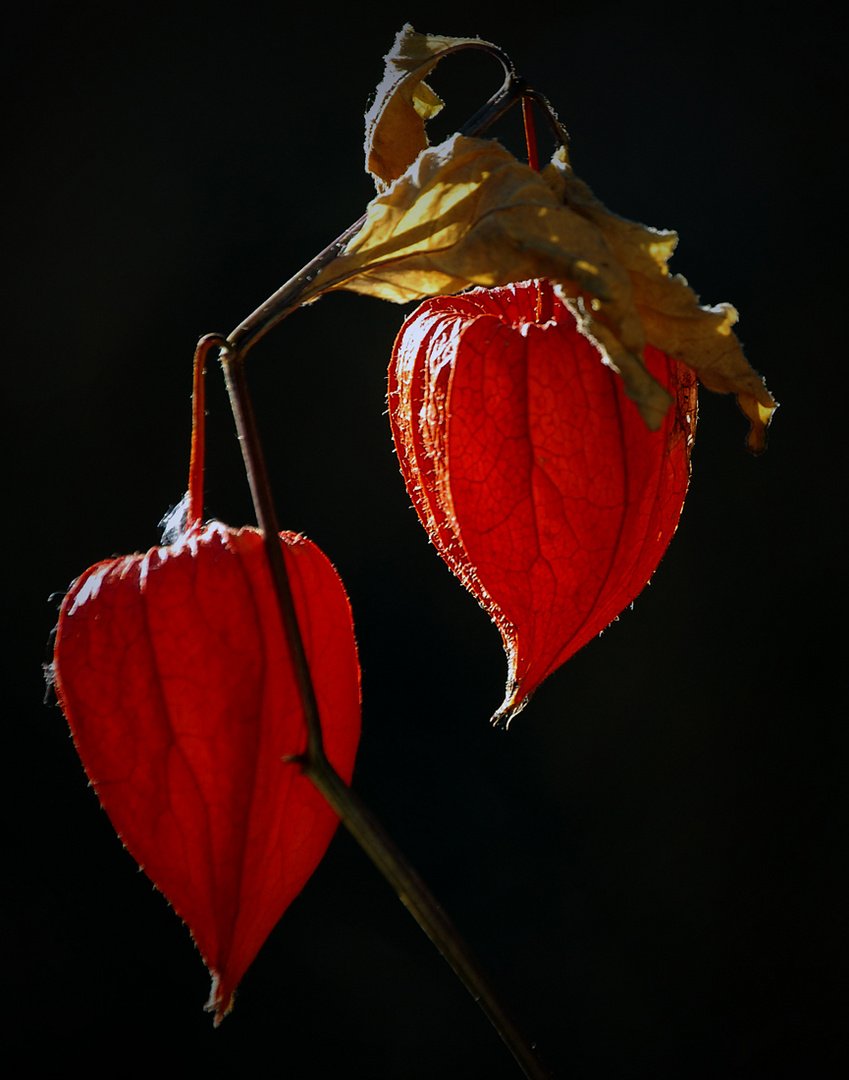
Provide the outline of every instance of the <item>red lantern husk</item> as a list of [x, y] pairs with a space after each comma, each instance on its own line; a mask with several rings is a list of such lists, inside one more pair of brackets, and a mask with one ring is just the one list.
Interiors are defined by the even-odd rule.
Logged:
[[395, 343], [389, 374], [389, 404], [394, 440], [408, 491], [428, 535], [452, 570], [484, 607], [500, 629], [508, 661], [506, 697], [492, 720], [506, 723], [521, 709], [534, 689], [632, 602], [651, 578], [676, 528], [689, 481], [690, 453], [696, 422], [696, 379], [690, 370], [648, 345], [644, 354], [645, 367], [672, 393], [673, 403], [660, 430], [650, 432], [617, 377], [546, 282], [527, 282], [497, 289], [481, 289], [425, 302], [405, 323]]
[[[186, 922], [214, 980], [208, 1007], [219, 1020], [230, 1009], [234, 990], [272, 928], [315, 870], [339, 821], [292, 757], [303, 753], [307, 743], [305, 720], [260, 533], [254, 529], [232, 530], [217, 522], [190, 526], [174, 545], [96, 564], [75, 582], [62, 604], [55, 647], [54, 677], [58, 696], [89, 778], [124, 845]], [[318, 703], [327, 757], [346, 782], [350, 782], [360, 730], [359, 670], [348, 598], [334, 569], [317, 547], [303, 537], [284, 533], [281, 542]]]

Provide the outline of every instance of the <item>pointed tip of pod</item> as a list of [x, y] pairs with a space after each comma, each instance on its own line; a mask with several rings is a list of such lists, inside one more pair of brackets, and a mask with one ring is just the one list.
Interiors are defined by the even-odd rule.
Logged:
[[212, 980], [209, 997], [204, 1007], [205, 1011], [214, 1013], [213, 1025], [217, 1028], [225, 1017], [232, 1011], [235, 1000], [235, 992], [227, 989], [223, 986], [220, 974], [215, 969], [210, 969]]
[[508, 685], [505, 698], [501, 705], [491, 718], [490, 722], [493, 727], [506, 731], [513, 720], [526, 706], [530, 701], [531, 693], [524, 690], [518, 685], [512, 683]]

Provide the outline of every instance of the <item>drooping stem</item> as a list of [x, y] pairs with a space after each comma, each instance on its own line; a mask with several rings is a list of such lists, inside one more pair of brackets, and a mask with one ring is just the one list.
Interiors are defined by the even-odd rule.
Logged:
[[320, 716], [294, 606], [279, 536], [278, 520], [245, 375], [243, 359], [222, 342], [221, 359], [259, 526], [262, 531], [282, 621], [293, 657], [307, 723], [308, 745], [300, 767], [330, 804], [348, 831], [362, 848], [460, 978], [489, 1019], [529, 1080], [550, 1080], [550, 1075], [496, 994], [465, 942], [417, 873], [362, 801], [344, 782], [327, 759], [323, 745]]
[[522, 93], [522, 99], [523, 107], [529, 107], [531, 102], [536, 103], [541, 109], [551, 132], [558, 147], [566, 148], [570, 140], [567, 132], [549, 101], [538, 91], [526, 85]]
[[244, 359], [229, 352], [226, 342], [222, 340], [221, 360], [258, 523], [262, 534], [278, 605], [293, 661], [308, 732], [307, 761], [325, 759], [318, 707], [298, 622], [279, 535], [280, 530], [263, 453], [244, 372]]
[[533, 120], [531, 97], [526, 96], [522, 96], [522, 109], [524, 129], [528, 158], [528, 164], [535, 171], [539, 172], [539, 160], [537, 147], [536, 136]]
[[195, 350], [193, 367], [192, 428], [186, 523], [187, 527], [200, 523], [203, 515], [205, 453], [205, 373], [207, 356], [212, 348], [225, 346], [227, 341], [219, 335], [209, 334], [200, 339]]
[[232, 351], [243, 356], [270, 330], [300, 306], [302, 296], [323, 268], [335, 259], [345, 246], [361, 229], [365, 221], [364, 214], [283, 285], [231, 332], [228, 339]]
[[[458, 975], [491, 1022], [529, 1080], [550, 1080], [550, 1074], [495, 992], [462, 938], [415, 870], [356, 794], [347, 786], [329, 762], [324, 751], [319, 712], [293, 602], [285, 562], [278, 536], [279, 526], [265, 462], [246, 383], [244, 361], [251, 347], [300, 305], [318, 274], [335, 259], [366, 222], [364, 214], [251, 314], [224, 341], [218, 339], [232, 410], [235, 418], [258, 521], [262, 532], [281, 617], [293, 655], [308, 731], [307, 749], [301, 761], [302, 770], [327, 800], [347, 828]], [[466, 43], [465, 47], [480, 47], [498, 57], [506, 73], [501, 87], [460, 130], [460, 135], [479, 136], [519, 100], [532, 99], [543, 107], [557, 139], [565, 143], [566, 135], [547, 102], [518, 77], [505, 53], [485, 44]]]
[[[302, 298], [320, 272], [337, 257], [347, 244], [362, 228], [366, 219], [365, 213], [292, 277], [227, 336], [232, 352], [244, 356], [269, 331], [300, 306]], [[550, 108], [513, 70], [503, 53], [488, 46], [485, 51], [493, 52], [500, 59], [505, 70], [505, 79], [499, 90], [459, 129], [459, 133], [472, 137], [483, 133], [520, 99], [530, 96], [535, 100], [542, 100], [549, 112]]]
[[537, 1055], [533, 1047], [498, 997], [485, 974], [456, 928], [415, 870], [361, 800], [344, 783], [325, 759], [306, 767], [305, 772], [334, 809], [349, 832], [369, 857], [458, 976], [491, 1023], [529, 1080], [551, 1080], [551, 1075]]

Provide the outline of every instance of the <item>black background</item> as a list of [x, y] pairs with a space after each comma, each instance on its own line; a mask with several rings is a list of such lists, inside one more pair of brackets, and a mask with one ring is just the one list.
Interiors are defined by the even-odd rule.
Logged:
[[[217, 1031], [202, 1010], [208, 978], [186, 930], [121, 847], [87, 785], [59, 710], [41, 706], [41, 659], [56, 612], [46, 599], [98, 559], [155, 545], [160, 517], [186, 489], [192, 350], [201, 333], [227, 332], [361, 213], [373, 190], [362, 164], [362, 115], [399, 27], [494, 40], [551, 100], [571, 134], [574, 167], [614, 211], [681, 234], [674, 263], [708, 303], [734, 302], [747, 354], [781, 403], [766, 456], [753, 460], [743, 448], [746, 424], [730, 399], [703, 394], [691, 490], [677, 536], [651, 586], [621, 620], [552, 678], [505, 735], [486, 723], [501, 698], [504, 665], [497, 633], [430, 548], [402, 488], [385, 415], [385, 368], [404, 308], [340, 293], [298, 313], [256, 347], [249, 370], [284, 528], [307, 532], [336, 564], [352, 599], [363, 667], [364, 731], [354, 784], [430, 883], [558, 1075], [578, 1078], [844, 1076], [846, 1023], [845, 852], [846, 721], [836, 694], [843, 626], [842, 445], [845, 345], [845, 60], [820, 6], [727, 4], [461, 5], [379, 5], [332, 14], [326, 6], [253, 3], [114, 4], [68, 0], [5, 16], [6, 197], [4, 699], [5, 844], [12, 863], [3, 905], [5, 1050], [22, 1046], [34, 1067], [116, 1061], [143, 1069], [192, 1067], [243, 1076], [508, 1079], [519, 1072], [467, 994], [354, 844], [342, 832], [245, 977], [234, 1013]], [[207, 512], [237, 526], [254, 520], [219, 374], [211, 373]], [[501, 81], [494, 60], [470, 55], [446, 61], [432, 82], [458, 104], [434, 125], [450, 133]], [[501, 130], [516, 150], [517, 121]]]

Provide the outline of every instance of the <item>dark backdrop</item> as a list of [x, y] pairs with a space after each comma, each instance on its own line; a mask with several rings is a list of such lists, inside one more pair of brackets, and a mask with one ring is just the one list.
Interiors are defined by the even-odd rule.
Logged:
[[[691, 490], [678, 534], [652, 585], [620, 621], [551, 679], [505, 736], [486, 723], [501, 698], [504, 663], [496, 630], [436, 557], [406, 500], [385, 417], [385, 368], [403, 308], [341, 293], [299, 313], [257, 347], [249, 368], [284, 527], [307, 532], [337, 565], [352, 599], [363, 665], [364, 731], [354, 784], [422, 872], [561, 1077], [838, 1077], [845, 1048], [845, 718], [837, 701], [837, 660], [843, 621], [842, 446], [838, 433], [843, 387], [845, 64], [821, 5], [566, 4], [546, 7], [441, 4], [323, 6], [252, 3], [117, 4], [74, 1], [33, 4], [7, 20], [5, 334], [4, 708], [5, 840], [12, 857], [3, 913], [6, 1042], [48, 1069], [122, 1060], [143, 1069], [192, 1067], [243, 1076], [341, 1076], [358, 1080], [516, 1077], [516, 1068], [463, 989], [350, 839], [342, 833], [245, 978], [234, 1014], [216, 1031], [202, 1010], [208, 979], [185, 929], [121, 847], [85, 780], [60, 711], [41, 706], [41, 659], [56, 612], [46, 599], [96, 560], [156, 544], [158, 520], [186, 489], [192, 347], [202, 332], [228, 331], [360, 213], [373, 190], [362, 166], [362, 114], [399, 26], [496, 41], [554, 104], [571, 135], [574, 166], [613, 210], [681, 234], [674, 262], [707, 302], [734, 302], [747, 352], [781, 402], [767, 455], [755, 461], [744, 451], [745, 422], [730, 399], [703, 394]], [[212, 372], [207, 511], [236, 526], [253, 520], [220, 377]], [[447, 61], [435, 82], [460, 102], [440, 128], [450, 132], [501, 80], [493, 60], [472, 56]]]

